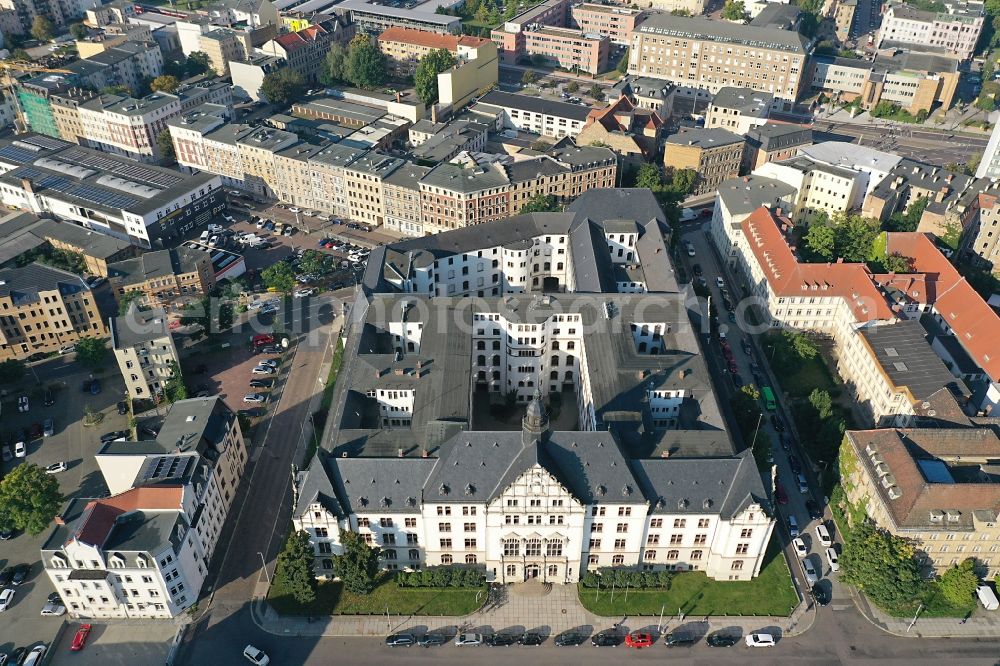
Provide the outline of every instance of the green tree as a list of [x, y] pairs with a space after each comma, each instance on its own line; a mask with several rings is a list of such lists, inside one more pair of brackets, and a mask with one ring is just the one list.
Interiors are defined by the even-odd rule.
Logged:
[[537, 73], [530, 69], [528, 69], [523, 72], [521, 80], [523, 84], [527, 85], [535, 82], [538, 78]]
[[26, 371], [25, 363], [16, 359], [8, 359], [0, 363], [0, 384], [10, 384], [19, 381], [24, 375]]
[[454, 66], [456, 61], [454, 55], [446, 49], [433, 50], [421, 59], [414, 74], [414, 81], [417, 97], [427, 106], [436, 103], [439, 97], [438, 84], [438, 74], [447, 70]]
[[176, 157], [171, 135], [169, 129], [165, 128], [158, 133], [156, 137], [156, 144], [164, 162], [171, 163], [175, 161]]
[[760, 394], [757, 388], [751, 384], [740, 387], [734, 394], [730, 402], [737, 425], [742, 435], [749, 444], [762, 412], [759, 404]]
[[810, 336], [804, 333], [785, 331], [784, 334], [788, 338], [794, 352], [800, 360], [810, 360], [816, 357], [819, 352], [818, 346]]
[[674, 170], [671, 176], [670, 190], [679, 198], [682, 199], [692, 192], [697, 178], [697, 172], [692, 169], [681, 169], [679, 170]]
[[475, 20], [480, 23], [485, 24], [489, 24], [489, 18], [490, 10], [485, 3], [479, 6], [474, 15]]
[[149, 86], [151, 90], [160, 92], [173, 93], [177, 90], [180, 84], [176, 76], [168, 75], [162, 75], [153, 79]]
[[72, 37], [76, 40], [84, 40], [89, 34], [88, 28], [81, 23], [77, 22], [71, 24], [69, 27], [69, 31]]
[[144, 309], [143, 305], [144, 293], [140, 290], [134, 289], [128, 291], [120, 297], [119, 304], [119, 316], [124, 316], [128, 311], [132, 304], [135, 303], [140, 310]]
[[616, 71], [623, 76], [627, 74], [628, 68], [629, 57], [630, 49], [626, 48], [619, 61], [616, 67]]
[[872, 117], [879, 118], [883, 118], [890, 117], [898, 113], [901, 109], [899, 106], [888, 101], [885, 100], [881, 101], [869, 112]]
[[382, 85], [385, 79], [385, 57], [376, 44], [367, 34], [362, 33], [357, 35], [351, 40], [346, 61], [345, 72], [348, 80], [358, 87], [370, 90]]
[[293, 290], [295, 285], [295, 275], [293, 270], [288, 263], [282, 261], [271, 265], [262, 271], [261, 276], [265, 284], [269, 289], [273, 289], [287, 294]]
[[86, 337], [79, 340], [75, 343], [76, 361], [92, 372], [96, 373], [102, 370], [106, 367], [109, 352], [106, 343], [103, 339], [93, 338]]
[[516, 16], [518, 8], [516, 0], [507, 0], [502, 17], [504, 21], [508, 21]]
[[552, 144], [548, 141], [540, 138], [532, 143], [530, 146], [531, 150], [540, 152], [544, 152], [548, 151]]
[[37, 535], [46, 529], [59, 511], [64, 500], [59, 490], [59, 484], [54, 475], [47, 474], [43, 468], [31, 463], [16, 466], [0, 483], [0, 527], [6, 530], [23, 530], [33, 535]]
[[805, 247], [810, 255], [810, 259], [817, 259], [828, 262], [834, 259], [836, 250], [835, 241], [835, 230], [827, 224], [819, 222], [814, 222], [809, 227], [807, 232], [804, 237]]
[[920, 197], [910, 202], [905, 211], [898, 211], [892, 214], [885, 222], [884, 228], [889, 231], [898, 231], [911, 232], [916, 231], [924, 211], [928, 203], [927, 197]]
[[603, 90], [600, 85], [595, 83], [589, 89], [587, 93], [590, 97], [597, 101], [601, 101], [605, 98], [605, 94]]
[[266, 98], [268, 102], [282, 107], [287, 106], [293, 101], [301, 97], [305, 90], [305, 82], [299, 73], [289, 68], [284, 68], [270, 73], [265, 76], [261, 84], [260, 91]]
[[326, 254], [313, 250], [307, 250], [303, 255], [299, 262], [298, 270], [302, 273], [321, 275], [327, 273], [327, 265], [325, 261]]
[[538, 212], [554, 212], [560, 210], [554, 197], [550, 195], [536, 194], [523, 206], [519, 212], [523, 214]]
[[211, 63], [207, 53], [199, 51], [195, 51], [188, 55], [184, 67], [184, 72], [187, 77], [197, 76], [206, 72], [211, 68]]
[[572, 80], [565, 85], [565, 91], [570, 94], [573, 94], [579, 91], [580, 87], [578, 81]]
[[316, 597], [316, 580], [313, 570], [314, 552], [307, 531], [296, 531], [289, 535], [284, 547], [277, 559], [274, 577], [275, 586], [289, 591], [297, 603], [304, 605], [312, 604]]
[[359, 534], [350, 531], [340, 530], [340, 539], [343, 550], [343, 555], [333, 555], [334, 572], [341, 580], [347, 590], [357, 594], [368, 594], [374, 587], [375, 581], [379, 568], [378, 557], [381, 550], [377, 547], [369, 546]]
[[116, 95], [131, 95], [132, 93], [131, 89], [127, 86], [123, 84], [114, 85], [101, 88], [100, 92], [103, 94]]
[[643, 163], [636, 172], [635, 187], [640, 188], [648, 188], [655, 191], [662, 187], [662, 175], [659, 168], [656, 164], [648, 163]]
[[979, 583], [979, 579], [975, 571], [975, 559], [967, 558], [958, 565], [954, 566], [942, 575], [939, 582], [939, 588], [942, 594], [951, 605], [959, 608], [966, 607], [972, 604]]
[[43, 16], [39, 15], [34, 18], [30, 31], [31, 35], [36, 39], [40, 41], [45, 42], [52, 40], [54, 33], [54, 27], [52, 21]]
[[816, 411], [820, 419], [828, 419], [833, 413], [833, 405], [831, 396], [827, 391], [819, 389], [814, 389], [810, 394], [808, 398], [810, 404]]
[[840, 579], [864, 591], [873, 602], [883, 608], [892, 608], [908, 604], [920, 595], [925, 586], [913, 548], [908, 540], [895, 536], [866, 520], [853, 527], [840, 558]]
[[171, 360], [168, 364], [168, 369], [170, 373], [170, 377], [164, 384], [164, 395], [167, 401], [172, 403], [180, 400], [184, 400], [188, 398], [187, 389], [184, 383], [181, 371], [176, 361]]
[[845, 215], [841, 214], [836, 216], [834, 221], [837, 256], [842, 257], [845, 262], [860, 263], [868, 261], [872, 255], [873, 245], [880, 232], [880, 225], [876, 220], [858, 215]]
[[994, 95], [990, 95], [983, 93], [975, 100], [974, 106], [979, 109], [988, 112], [996, 111], [997, 105], [996, 100]]
[[331, 47], [324, 61], [324, 67], [320, 74], [320, 81], [326, 85], [333, 85], [347, 80], [346, 71], [346, 64], [348, 52], [346, 47], [341, 42], [336, 42]]
[[913, 272], [914, 260], [897, 252], [886, 256], [882, 261], [882, 267], [886, 272], [901, 273], [908, 273]]
[[745, 21], [747, 14], [743, 0], [726, 0], [721, 14], [722, 18], [731, 21]]

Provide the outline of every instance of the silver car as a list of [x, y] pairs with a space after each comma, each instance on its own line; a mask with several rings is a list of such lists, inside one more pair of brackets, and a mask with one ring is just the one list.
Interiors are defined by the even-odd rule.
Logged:
[[457, 636], [455, 640], [455, 646], [479, 646], [483, 644], [483, 635], [478, 633], [462, 633]]

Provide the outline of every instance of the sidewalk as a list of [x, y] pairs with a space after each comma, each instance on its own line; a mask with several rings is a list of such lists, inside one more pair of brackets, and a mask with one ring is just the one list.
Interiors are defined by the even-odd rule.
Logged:
[[1000, 617], [978, 608], [968, 620], [963, 621], [959, 618], [926, 618], [918, 616], [914, 623], [913, 618], [897, 618], [888, 615], [868, 602], [866, 598], [851, 586], [851, 595], [855, 605], [864, 617], [875, 626], [889, 633], [902, 637], [925, 638], [984, 638], [995, 639], [1000, 636]]
[[317, 636], [355, 636], [384, 635], [395, 632], [443, 629], [449, 631], [479, 629], [485, 632], [504, 631], [509, 634], [532, 629], [551, 636], [570, 629], [595, 633], [620, 622], [623, 631], [645, 630], [661, 633], [678, 629], [694, 632], [702, 636], [718, 629], [739, 627], [744, 635], [767, 628], [786, 637], [802, 634], [811, 627], [815, 614], [811, 606], [799, 603], [791, 617], [712, 616], [682, 617], [665, 613], [661, 626], [659, 616], [602, 617], [589, 612], [578, 602], [576, 585], [545, 585], [529, 583], [504, 587], [506, 594], [499, 603], [463, 617], [435, 616], [335, 616], [314, 619], [280, 616], [263, 601], [255, 601], [251, 610], [254, 622], [264, 630], [276, 635]]

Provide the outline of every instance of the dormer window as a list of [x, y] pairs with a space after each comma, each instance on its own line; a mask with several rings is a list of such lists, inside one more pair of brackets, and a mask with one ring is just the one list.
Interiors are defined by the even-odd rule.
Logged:
[[69, 568], [69, 563], [67, 559], [60, 555], [56, 554], [51, 559], [51, 563], [53, 568]]

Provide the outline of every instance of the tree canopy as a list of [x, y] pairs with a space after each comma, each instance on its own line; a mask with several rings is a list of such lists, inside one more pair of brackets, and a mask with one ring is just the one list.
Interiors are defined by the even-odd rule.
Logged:
[[59, 485], [55, 476], [46, 473], [44, 469], [32, 463], [26, 463], [17, 466], [0, 481], [0, 528], [5, 530], [18, 529], [36, 535], [45, 530], [59, 511], [64, 500], [59, 490]]
[[189, 398], [180, 368], [176, 361], [171, 360], [168, 365], [169, 371], [171, 376], [164, 384], [164, 396], [170, 403]]
[[260, 91], [266, 98], [268, 102], [281, 106], [287, 106], [294, 100], [300, 98], [305, 90], [305, 82], [299, 73], [289, 68], [284, 68], [270, 73], [265, 76], [261, 84]]
[[211, 63], [207, 53], [199, 51], [195, 51], [188, 55], [184, 65], [184, 74], [188, 77], [195, 76], [207, 72], [211, 67]]
[[280, 261], [264, 269], [261, 274], [261, 277], [267, 287], [283, 293], [289, 293], [295, 288], [295, 274], [289, 263]]
[[639, 168], [636, 174], [635, 183], [635, 187], [640, 188], [648, 188], [655, 191], [659, 191], [663, 184], [662, 173], [657, 165], [652, 163], [643, 163]]
[[288, 590], [297, 603], [304, 605], [312, 603], [316, 597], [316, 582], [313, 570], [313, 563], [314, 553], [308, 533], [304, 531], [296, 531], [289, 535], [284, 547], [277, 559], [274, 577], [274, 584]]
[[925, 583], [921, 575], [913, 547], [906, 539], [895, 536], [866, 520], [853, 527], [840, 558], [840, 579], [864, 591], [873, 602], [884, 608], [898, 607], [912, 602], [923, 591]]
[[522, 83], [526, 84], [530, 84], [536, 82], [538, 77], [535, 71], [530, 69], [525, 69], [522, 75]]
[[816, 221], [810, 225], [804, 237], [805, 245], [807, 252], [807, 257], [814, 260], [830, 262], [834, 260], [836, 249], [834, 229], [825, 222]]
[[722, 18], [731, 21], [745, 21], [747, 14], [743, 0], [726, 0], [721, 14]]
[[0, 363], [0, 384], [8, 384], [17, 382], [24, 376], [26, 369], [24, 362], [17, 359], [8, 359]]
[[326, 85], [331, 85], [342, 82], [347, 81], [346, 64], [348, 50], [341, 42], [336, 42], [331, 47], [326, 56], [323, 69], [320, 74], [320, 81]]
[[432, 51], [422, 58], [417, 67], [414, 77], [415, 90], [418, 97], [425, 105], [430, 106], [438, 101], [439, 96], [437, 75], [453, 67], [456, 61], [454, 55], [446, 49], [438, 49]]
[[89, 33], [88, 28], [81, 23], [78, 22], [70, 24], [69, 31], [72, 37], [77, 40], [81, 40], [87, 37]]
[[975, 559], [968, 558], [959, 564], [954, 566], [942, 575], [939, 582], [939, 588], [942, 594], [951, 605], [960, 608], [968, 605], [972, 602], [979, 583], [979, 578], [975, 571]]
[[176, 157], [171, 135], [169, 129], [165, 128], [158, 133], [156, 137], [156, 144], [161, 156], [165, 162], [170, 163], [175, 161]]
[[518, 211], [522, 214], [538, 212], [557, 212], [559, 208], [554, 197], [550, 195], [536, 194]]
[[30, 31], [31, 35], [36, 39], [44, 42], [52, 40], [54, 33], [54, 27], [52, 21], [43, 16], [39, 15], [34, 18]]
[[377, 546], [373, 547], [368, 545], [359, 534], [350, 531], [340, 530], [340, 539], [343, 550], [343, 555], [333, 555], [334, 572], [342, 581], [346, 589], [356, 594], [367, 594], [374, 588], [375, 580], [379, 570], [378, 558], [380, 550]]
[[76, 361], [92, 372], [98, 372], [104, 369], [106, 365], [109, 352], [107, 345], [103, 339], [93, 338], [82, 338], [75, 343]]
[[892, 214], [885, 223], [885, 229], [889, 231], [898, 231], [911, 232], [916, 231], [924, 211], [928, 203], [927, 197], [920, 197], [911, 201], [905, 211], [898, 211]]
[[386, 73], [385, 57], [374, 41], [367, 34], [359, 33], [351, 40], [345, 64], [345, 70], [346, 78], [356, 86], [366, 89], [374, 89], [384, 83]]
[[161, 75], [153, 79], [150, 84], [150, 90], [168, 93], [175, 93], [180, 84], [176, 76], [170, 75]]

